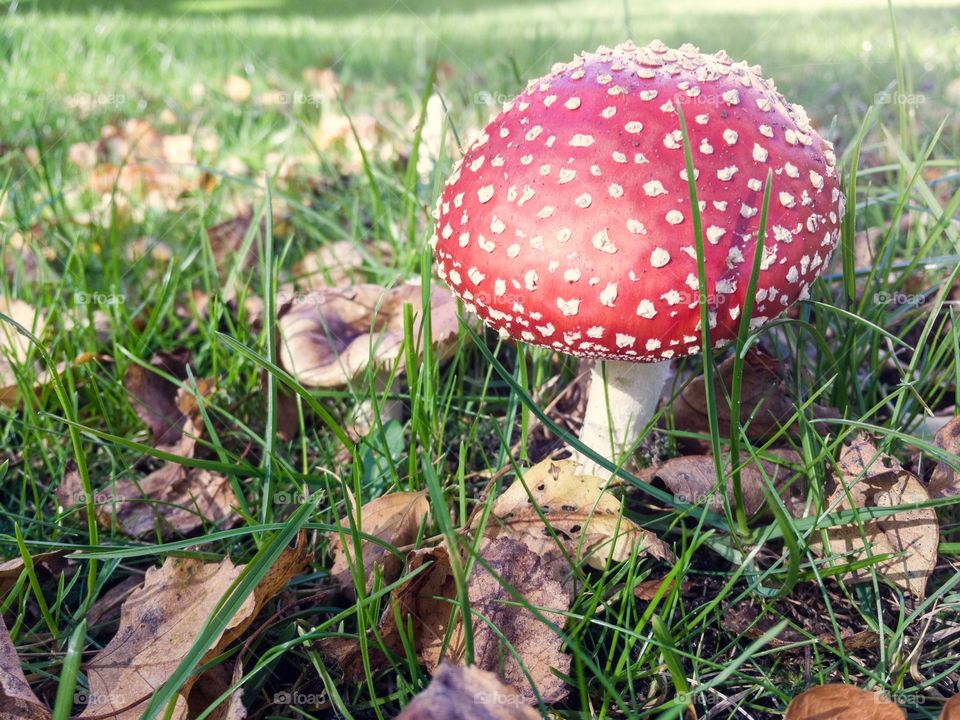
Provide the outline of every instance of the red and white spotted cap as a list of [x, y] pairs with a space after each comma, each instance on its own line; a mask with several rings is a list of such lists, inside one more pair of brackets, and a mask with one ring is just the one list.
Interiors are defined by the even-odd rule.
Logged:
[[832, 145], [815, 132], [801, 106], [788, 104], [756, 67], [734, 62], [723, 52], [708, 56], [689, 44], [673, 50], [658, 41], [641, 48], [630, 43], [585, 54], [534, 82], [490, 121], [451, 176], [438, 201], [434, 246], [440, 276], [487, 324], [507, 336], [579, 356], [652, 362], [700, 352], [699, 288], [694, 233], [677, 104], [682, 104], [692, 146], [703, 229], [711, 337], [721, 344], [736, 336], [754, 257], [764, 181], [772, 168], [773, 186], [752, 327], [757, 327], [806, 294], [837, 244], [843, 204]]

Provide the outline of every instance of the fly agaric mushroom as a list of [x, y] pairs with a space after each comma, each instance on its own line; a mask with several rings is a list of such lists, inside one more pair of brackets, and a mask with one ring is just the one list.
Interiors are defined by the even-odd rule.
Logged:
[[[308, 387], [329, 388], [343, 387], [360, 377], [369, 367], [373, 371], [374, 392], [386, 395], [394, 394], [396, 376], [404, 371], [404, 306], [409, 303], [413, 306], [415, 332], [419, 333], [422, 326], [422, 287], [418, 283], [408, 282], [389, 289], [369, 283], [294, 295], [279, 316], [280, 362], [299, 382]], [[455, 346], [458, 327], [455, 300], [444, 287], [433, 285], [431, 289], [431, 319], [432, 343], [442, 358]], [[380, 408], [382, 423], [402, 419], [402, 404], [398, 399], [384, 398]], [[366, 402], [354, 411], [354, 423], [362, 434], [371, 427], [374, 413], [370, 403]]]
[[[668, 374], [669, 360], [701, 351], [700, 297], [706, 297], [711, 338], [718, 346], [736, 337], [756, 249], [765, 179], [772, 169], [773, 186], [751, 327], [756, 328], [802, 297], [827, 263], [837, 242], [843, 203], [832, 145], [815, 132], [801, 106], [788, 104], [757, 68], [731, 61], [726, 53], [704, 54], [690, 44], [672, 50], [657, 40], [644, 48], [628, 43], [582, 55], [534, 81], [491, 120], [452, 173], [437, 203], [434, 247], [439, 276], [499, 335], [597, 361], [580, 440], [610, 460], [650, 421]], [[683, 105], [692, 152], [703, 231], [706, 288], [700, 288], [691, 205], [678, 107]]]

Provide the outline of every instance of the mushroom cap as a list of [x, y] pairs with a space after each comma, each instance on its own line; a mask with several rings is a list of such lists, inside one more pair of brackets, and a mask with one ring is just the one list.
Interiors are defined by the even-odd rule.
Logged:
[[765, 179], [773, 171], [766, 235], [751, 327], [757, 327], [809, 292], [808, 287], [827, 264], [838, 239], [843, 203], [832, 145], [815, 132], [801, 106], [788, 104], [756, 67], [734, 62], [723, 52], [708, 56], [689, 44], [673, 50], [656, 41], [643, 48], [627, 43], [581, 55], [534, 82], [492, 119], [452, 173], [437, 203], [434, 246], [439, 275], [487, 325], [510, 337], [578, 356], [651, 362], [700, 352], [700, 298], [693, 222], [677, 105], [682, 105], [692, 149], [702, 224], [711, 337], [719, 346], [736, 336], [754, 258]]
[[[420, 333], [423, 324], [422, 287], [418, 282], [407, 282], [389, 289], [374, 284], [361, 284], [294, 295], [279, 316], [278, 323], [280, 339], [279, 356], [282, 366], [307, 387], [335, 388], [345, 386], [371, 366], [405, 371], [403, 310], [406, 303], [413, 306], [415, 332]], [[440, 358], [445, 358], [455, 348], [458, 329], [455, 300], [445, 288], [434, 283], [431, 287], [430, 304], [432, 343]]]

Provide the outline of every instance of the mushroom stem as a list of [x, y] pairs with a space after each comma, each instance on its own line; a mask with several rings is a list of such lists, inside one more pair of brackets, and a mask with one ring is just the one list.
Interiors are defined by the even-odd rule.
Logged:
[[[615, 463], [622, 452], [631, 446], [637, 435], [652, 418], [670, 371], [670, 361], [649, 363], [621, 361], [599, 361], [594, 364], [585, 416], [579, 439], [590, 448]], [[584, 474], [602, 476], [610, 473], [577, 451], [575, 456]]]

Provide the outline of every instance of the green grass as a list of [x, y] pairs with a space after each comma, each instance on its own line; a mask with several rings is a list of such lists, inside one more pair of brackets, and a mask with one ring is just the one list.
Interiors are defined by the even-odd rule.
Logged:
[[[960, 399], [960, 312], [945, 300], [960, 267], [958, 235], [960, 130], [955, 80], [960, 74], [960, 4], [916, 3], [896, 5], [898, 59], [887, 9], [875, 1], [781, 9], [760, 3], [677, 3], [653, 9], [637, 3], [388, 2], [124, 2], [108, 5], [64, 1], [0, 3], [0, 153], [0, 248], [10, 257], [2, 291], [44, 310], [52, 323], [33, 359], [61, 361], [92, 351], [112, 357], [72, 368], [0, 418], [0, 446], [7, 461], [0, 505], [0, 552], [5, 558], [67, 547], [77, 559], [60, 580], [29, 570], [0, 603], [34, 688], [64, 717], [71, 694], [57, 684], [86, 682], [82, 663], [114, 635], [116, 620], [84, 627], [90, 604], [119, 582], [175, 553], [251, 564], [156, 705], [158, 709], [192, 671], [228, 611], [298, 528], [314, 530], [315, 562], [270, 608], [287, 608], [246, 650], [243, 679], [248, 707], [265, 716], [296, 717], [300, 711], [270, 703], [277, 691], [324, 694], [330, 704], [310, 716], [391, 717], [429, 680], [410, 656], [358, 684], [344, 683], [311, 642], [338, 633], [363, 636], [386, 608], [390, 586], [376, 586], [353, 605], [326, 594], [325, 534], [345, 512], [346, 491], [365, 501], [394, 489], [428, 489], [436, 515], [453, 519], [434, 528], [453, 542], [492, 474], [518, 460], [510, 448], [537, 435], [536, 419], [557, 431], [556, 416], [542, 412], [579, 371], [574, 363], [533, 347], [518, 348], [463, 329], [455, 356], [409, 363], [405, 422], [381, 424], [355, 447], [344, 434], [352, 406], [371, 395], [372, 376], [345, 390], [304, 391], [278, 369], [272, 329], [246, 322], [220, 301], [203, 318], [191, 311], [190, 290], [218, 293], [227, 278], [238, 296], [271, 297], [306, 252], [341, 239], [357, 245], [367, 259], [357, 278], [384, 284], [429, 274], [430, 209], [452, 161], [444, 157], [428, 177], [416, 173], [417, 138], [410, 122], [420, 114], [434, 60], [452, 128], [464, 142], [494, 109], [482, 99], [507, 97], [575, 51], [632, 38], [694, 43], [759, 62], [789, 98], [803, 104], [842, 154], [849, 205], [842, 248], [809, 302], [762, 333], [760, 343], [787, 367], [801, 432], [789, 440], [804, 460], [799, 473], [818, 492], [843, 443], [865, 428], [904, 463], [920, 447], [925, 467], [937, 453], [917, 427], [927, 409], [944, 411]], [[835, 519], [794, 521], [781, 511], [737, 531], [736, 508], [711, 516], [646, 486], [629, 491], [634, 518], [672, 543], [679, 561], [670, 569], [641, 557], [601, 573], [588, 572], [561, 631], [574, 657], [572, 698], [556, 712], [567, 717], [616, 717], [680, 717], [690, 693], [700, 712], [724, 699], [755, 717], [774, 717], [809, 683], [843, 680], [895, 693], [918, 719], [937, 716], [935, 695], [960, 690], [960, 662], [949, 634], [908, 656], [921, 639], [956, 624], [960, 598], [954, 568], [959, 540], [956, 507], [943, 508], [941, 564], [925, 602], [915, 606], [880, 581], [853, 587], [833, 579], [804, 543]], [[180, 345], [191, 349], [193, 377], [218, 379], [205, 405], [206, 439], [195, 463], [225, 473], [244, 498], [246, 520], [232, 529], [207, 528], [195, 537], [133, 542], [117, 531], [88, 523], [81, 509], [60, 515], [54, 493], [70, 458], [95, 490], [143, 473], [158, 455], [119, 382], [128, 366]], [[198, 152], [200, 165], [218, 180], [178, 197], [172, 209], [140, 208], [109, 192], [103, 201], [67, 156], [72, 143], [94, 141], [106, 123], [145, 117], [165, 131], [218, 139]], [[808, 638], [784, 650], [724, 629], [729, 607], [749, 599], [769, 622], [812, 620], [796, 607], [812, 607], [829, 634], [871, 629], [881, 636], [877, 649], [855, 651]], [[273, 154], [300, 163], [292, 179], [268, 179], [279, 223], [250, 235], [261, 260], [251, 268], [217, 266], [204, 229], [234, 215], [240, 202], [262, 213], [271, 201], [258, 178], [279, 164]], [[342, 174], [336, 152], [317, 152], [317, 124], [344, 113], [377, 116], [393, 154], [385, 160], [373, 153]], [[304, 67], [334, 66], [346, 88], [341, 97], [277, 106], [259, 101], [266, 91], [305, 92]], [[276, 394], [283, 388], [298, 396], [302, 431], [291, 443], [275, 436]], [[637, 600], [629, 588], [646, 577], [689, 578], [699, 593], [668, 587], [652, 602]], [[127, 246], [143, 236], [163, 241], [174, 251], [170, 262], [128, 261]], [[881, 228], [872, 269], [855, 273], [853, 235], [864, 228]], [[60, 280], [31, 275], [14, 243], [27, 236]], [[227, 75], [245, 76], [253, 87], [251, 101], [235, 104], [223, 94]], [[761, 455], [745, 432], [726, 437], [712, 431], [707, 441]], [[280, 500], [304, 490], [323, 494], [315, 512]], [[680, 427], [661, 433], [656, 450], [669, 456], [687, 433]], [[78, 321], [97, 308], [111, 320], [105, 338]], [[100, 306], [77, 304], [77, 294], [123, 295], [123, 301]], [[825, 421], [811, 413], [812, 400], [841, 409], [842, 421]], [[715, 401], [722, 407], [740, 391], [717, 384]], [[712, 361], [691, 357], [680, 368], [695, 375]], [[886, 302], [877, 298], [923, 295], [932, 302]], [[882, 102], [896, 88], [910, 103]], [[248, 172], [234, 173], [229, 157], [241, 159]], [[408, 331], [409, 352], [420, 339]]]

